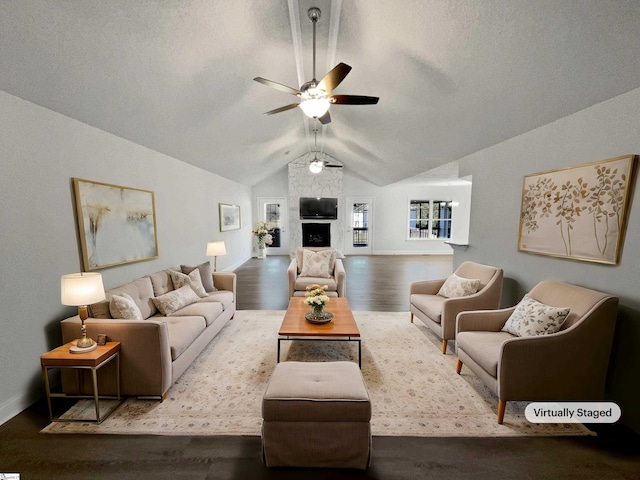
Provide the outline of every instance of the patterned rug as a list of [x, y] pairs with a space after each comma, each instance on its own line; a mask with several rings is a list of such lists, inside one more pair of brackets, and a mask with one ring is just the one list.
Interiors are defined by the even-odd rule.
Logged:
[[[580, 424], [530, 424], [524, 416], [525, 402], [508, 402], [503, 426], [496, 423], [497, 399], [470, 370], [463, 368], [461, 376], [455, 373], [455, 354], [440, 354], [440, 341], [420, 322], [410, 323], [408, 313], [354, 312], [362, 336], [362, 370], [372, 401], [372, 433], [381, 436], [453, 436], [457, 437], [590, 435], [590, 431]], [[261, 399], [276, 363], [277, 331], [284, 315], [283, 311], [238, 311], [235, 316], [170, 389], [164, 402], [128, 398], [101, 425], [85, 422], [51, 424], [41, 431], [47, 433], [195, 435], [261, 435]], [[315, 361], [334, 360], [357, 360], [357, 344], [353, 342], [302, 342], [282, 341], [281, 360]], [[90, 418], [95, 409], [91, 400], [81, 400], [66, 415], [77, 418]], [[101, 408], [109, 409], [108, 401], [103, 401]]]

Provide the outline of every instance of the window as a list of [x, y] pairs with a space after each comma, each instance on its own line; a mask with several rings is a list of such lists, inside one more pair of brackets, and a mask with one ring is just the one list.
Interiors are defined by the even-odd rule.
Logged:
[[451, 224], [452, 202], [443, 200], [410, 200], [409, 207], [409, 239], [449, 239], [451, 236]]

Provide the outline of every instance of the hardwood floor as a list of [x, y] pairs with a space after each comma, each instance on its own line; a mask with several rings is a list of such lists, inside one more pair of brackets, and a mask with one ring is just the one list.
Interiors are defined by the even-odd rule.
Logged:
[[[346, 296], [353, 311], [408, 311], [409, 284], [414, 281], [444, 278], [453, 272], [452, 256], [418, 255], [405, 256], [394, 255], [390, 256], [348, 256], [343, 259], [347, 279]], [[252, 259], [236, 269], [237, 279], [237, 302], [239, 310], [286, 310], [288, 303], [288, 287], [287, 270], [290, 260], [288, 256], [268, 256], [265, 260]]]

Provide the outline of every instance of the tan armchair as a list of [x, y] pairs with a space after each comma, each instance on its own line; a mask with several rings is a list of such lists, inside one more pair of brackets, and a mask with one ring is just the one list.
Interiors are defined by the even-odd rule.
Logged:
[[446, 298], [437, 294], [447, 279], [415, 282], [410, 285], [410, 303], [411, 321], [413, 324], [414, 316], [419, 319], [442, 339], [442, 353], [446, 354], [448, 340], [455, 340], [456, 317], [459, 312], [470, 310], [495, 309], [499, 307], [502, 290], [503, 269], [467, 261], [462, 263], [454, 273], [458, 276], [468, 279], [480, 279], [480, 286], [477, 292], [468, 296], [453, 298]]
[[[330, 297], [345, 297], [346, 285], [346, 274], [342, 260], [336, 257], [337, 253], [335, 249], [327, 247], [304, 247], [296, 249], [296, 256], [291, 262], [287, 270], [289, 290], [289, 297], [302, 296], [306, 293], [306, 286], [314, 284], [327, 285], [326, 294]], [[329, 251], [333, 253], [331, 263], [334, 269], [329, 269], [329, 277], [302, 276], [304, 264], [303, 265], [304, 250], [309, 250], [314, 252]]]
[[538, 284], [529, 292], [529, 296], [546, 305], [557, 307], [569, 307], [570, 311], [560, 330], [555, 333], [533, 336], [516, 336], [501, 330], [516, 307], [491, 311], [461, 312], [457, 318], [456, 352], [458, 357], [456, 370], [459, 375], [463, 364], [469, 367], [498, 397], [498, 423], [502, 424], [507, 401], [597, 401], [603, 399], [606, 376], [615, 327], [618, 299], [607, 294], [572, 285], [544, 280]]

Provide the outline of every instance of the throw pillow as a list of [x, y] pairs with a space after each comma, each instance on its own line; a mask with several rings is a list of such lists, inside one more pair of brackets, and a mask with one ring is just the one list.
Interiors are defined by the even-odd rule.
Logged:
[[454, 273], [447, 278], [437, 294], [446, 298], [456, 298], [471, 295], [477, 292], [480, 286], [480, 279], [469, 279], [458, 276]]
[[189, 285], [199, 297], [204, 298], [208, 296], [208, 295], [202, 283], [199, 269], [196, 268], [187, 275], [177, 271], [169, 270], [169, 273], [173, 283], [174, 289], [178, 289], [185, 285]]
[[532, 336], [550, 334], [558, 332], [568, 315], [570, 310], [568, 307], [553, 307], [539, 302], [526, 294], [506, 322], [502, 330], [517, 336]]
[[143, 320], [142, 313], [132, 297], [125, 293], [111, 295], [112, 296], [109, 303], [109, 308], [112, 318], [119, 319], [139, 320]]
[[191, 266], [181, 265], [181, 269], [182, 273], [186, 274], [190, 274], [194, 269], [198, 269], [200, 272], [201, 280], [205, 291], [209, 293], [217, 291], [217, 289], [214, 285], [212, 275], [211, 267], [209, 262], [205, 262], [201, 264], [196, 266]]
[[160, 312], [164, 315], [169, 315], [182, 308], [199, 301], [199, 297], [189, 285], [184, 285], [184, 286], [160, 296], [152, 298], [154, 303]]
[[334, 258], [335, 252], [328, 250], [324, 250], [317, 252], [309, 250], [303, 250], [303, 267], [300, 276], [307, 277], [314, 277], [329, 278], [331, 277], [330, 270], [330, 264], [332, 257]]

